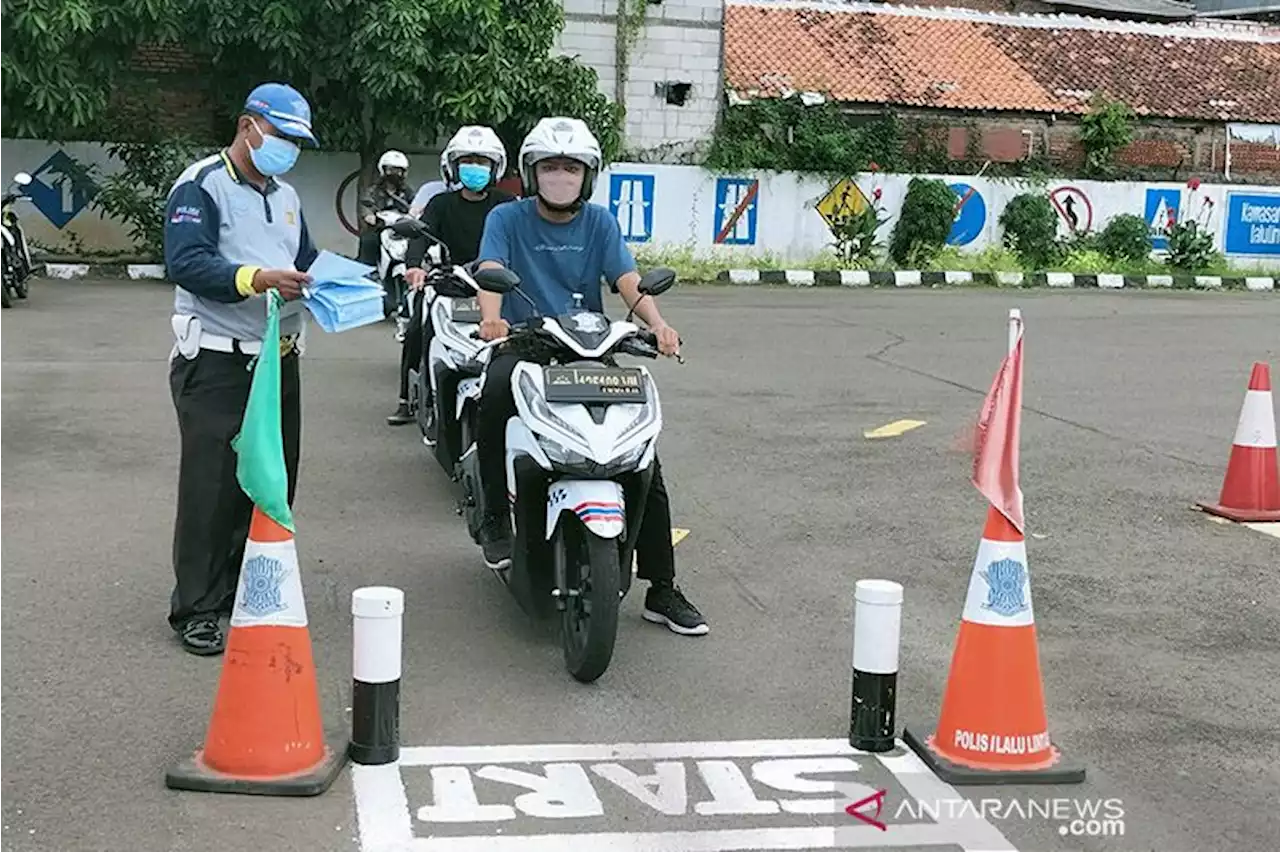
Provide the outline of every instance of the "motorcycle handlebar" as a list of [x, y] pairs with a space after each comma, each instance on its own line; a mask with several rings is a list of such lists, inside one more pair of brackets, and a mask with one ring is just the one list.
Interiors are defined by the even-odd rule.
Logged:
[[[622, 340], [617, 346], [618, 350], [635, 356], [656, 359], [662, 354], [658, 346], [657, 337], [654, 332], [647, 330], [641, 330], [635, 336]], [[508, 338], [522, 331], [528, 331], [531, 327], [526, 323], [517, 323], [510, 326]], [[470, 339], [477, 340], [482, 340], [478, 328], [469, 334]], [[676, 355], [677, 360], [683, 364], [683, 357]]]

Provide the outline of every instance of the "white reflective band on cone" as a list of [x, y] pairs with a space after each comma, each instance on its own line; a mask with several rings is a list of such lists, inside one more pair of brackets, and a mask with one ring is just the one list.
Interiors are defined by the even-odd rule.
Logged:
[[1277, 446], [1277, 437], [1271, 391], [1248, 390], [1242, 410], [1233, 444], [1237, 446], [1261, 448], [1273, 448]]
[[353, 638], [353, 676], [356, 681], [369, 684], [390, 683], [400, 679], [402, 663], [402, 616], [404, 609], [404, 596], [401, 590], [388, 587], [369, 587], [355, 590], [352, 594]]
[[233, 627], [268, 626], [307, 627], [308, 621], [294, 541], [272, 542], [257, 542], [250, 539], [246, 545], [245, 556], [238, 581], [233, 613], [230, 623]]
[[882, 580], [860, 580], [855, 587], [853, 667], [856, 671], [872, 674], [896, 674], [898, 670], [903, 588], [899, 583]]
[[1026, 556], [1025, 542], [1000, 542], [982, 539], [971, 576], [962, 618], [971, 623], [1005, 627], [1029, 626], [1034, 623], [1031, 594]]

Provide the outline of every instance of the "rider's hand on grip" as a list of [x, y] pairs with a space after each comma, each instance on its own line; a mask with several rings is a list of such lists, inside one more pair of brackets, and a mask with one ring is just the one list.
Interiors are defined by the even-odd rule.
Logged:
[[658, 348], [663, 354], [669, 356], [678, 355], [681, 342], [682, 342], [676, 330], [668, 325], [663, 325], [654, 330]]
[[483, 320], [480, 324], [479, 333], [480, 338], [486, 341], [490, 341], [504, 337], [508, 335], [510, 331], [510, 327], [506, 320], [500, 319], [495, 320]]

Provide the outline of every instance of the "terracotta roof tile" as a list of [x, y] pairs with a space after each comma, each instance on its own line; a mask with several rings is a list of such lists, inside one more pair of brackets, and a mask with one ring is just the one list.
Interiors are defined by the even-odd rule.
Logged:
[[882, 103], [952, 109], [980, 109], [1070, 113], [1087, 112], [1089, 94], [1100, 90], [1125, 101], [1139, 115], [1200, 119], [1280, 122], [1280, 36], [1178, 24], [1141, 24], [1065, 16], [1033, 16], [859, 4], [805, 4], [731, 0], [725, 8], [725, 85], [730, 89], [749, 96], [775, 97], [788, 91], [822, 91], [843, 102]]

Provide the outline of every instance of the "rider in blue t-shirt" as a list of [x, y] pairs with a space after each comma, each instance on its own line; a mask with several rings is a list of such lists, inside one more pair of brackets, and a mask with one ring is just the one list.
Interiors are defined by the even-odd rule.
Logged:
[[[598, 143], [582, 120], [557, 117], [542, 119], [523, 141], [517, 161], [526, 198], [495, 207], [487, 216], [478, 257], [481, 268], [507, 268], [521, 278], [520, 289], [536, 303], [540, 315], [560, 315], [571, 310], [579, 293], [583, 308], [603, 312], [602, 283], [610, 283], [656, 335], [661, 353], [677, 354], [680, 335], [664, 321], [652, 296], [640, 302], [639, 275], [616, 219], [603, 207], [589, 202], [603, 159]], [[477, 443], [487, 514], [480, 538], [485, 560], [492, 569], [510, 565], [511, 549], [505, 463], [505, 430], [508, 419], [516, 414], [510, 379], [519, 356], [498, 350], [488, 366], [480, 401]], [[644, 618], [685, 636], [708, 633], [706, 621], [674, 583], [674, 560], [669, 503], [657, 457], [636, 545], [638, 577], [652, 583], [645, 597]], [[478, 299], [482, 317], [480, 336], [489, 341], [508, 334], [510, 324], [533, 316], [533, 309], [520, 297], [481, 292]]]

